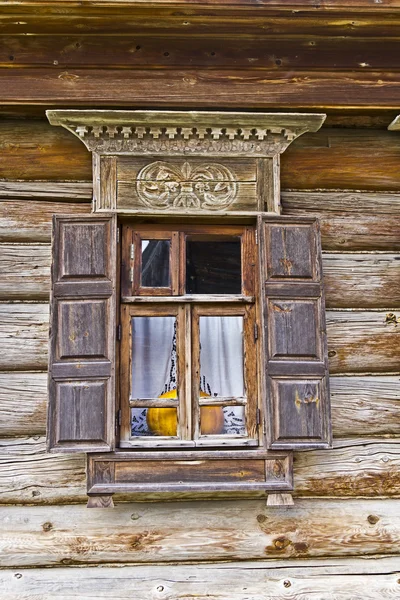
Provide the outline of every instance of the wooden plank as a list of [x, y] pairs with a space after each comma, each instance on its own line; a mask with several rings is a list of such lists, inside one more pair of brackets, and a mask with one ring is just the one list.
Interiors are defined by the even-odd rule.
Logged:
[[392, 250], [400, 250], [400, 198], [398, 194], [343, 192], [282, 192], [283, 214], [297, 216], [315, 216], [320, 220], [321, 226], [322, 246], [324, 250]]
[[[397, 191], [399, 173], [395, 174], [400, 160], [400, 144], [395, 132], [376, 130], [372, 131], [359, 129], [350, 130], [344, 129], [324, 128], [318, 134], [310, 133], [301, 137], [291, 145], [283, 154], [281, 158], [281, 184], [283, 189], [329, 189]], [[371, 109], [374, 100], [372, 95], [371, 100]]]
[[86, 498], [86, 484], [85, 457], [81, 454], [58, 455], [48, 453], [46, 449], [45, 438], [37, 436], [27, 438], [10, 438], [0, 439], [0, 470], [2, 474], [0, 485], [0, 504], [17, 503], [60, 504], [72, 502], [84, 502]]
[[[333, 431], [335, 437], [400, 435], [400, 421], [398, 417], [400, 406], [400, 376], [379, 376], [341, 377], [333, 376], [330, 380]], [[0, 374], [0, 436], [46, 435], [47, 373], [33, 372], [9, 372]]]
[[[42, 181], [23, 181], [19, 180], [15, 181], [6, 180], [0, 180], [0, 198], [11, 199], [26, 199], [30, 200], [35, 199], [42, 201], [50, 201], [91, 202], [92, 198], [92, 182], [77, 181], [70, 182], [54, 181], [56, 182]], [[68, 205], [65, 205], [65, 210], [67, 210]]]
[[398, 105], [400, 74], [381, 71], [366, 72], [328, 71], [321, 72], [305, 71], [296, 71], [294, 78], [292, 71], [279, 72], [275, 71], [251, 72], [245, 70], [187, 69], [169, 70], [163, 69], [141, 70], [89, 69], [75, 68], [67, 70], [55, 66], [51, 69], [43, 68], [21, 69], [6, 69], [0, 81], [0, 95], [3, 104], [37, 104], [59, 106], [76, 106], [103, 105], [148, 107], [148, 99], [152, 98], [152, 106], [217, 107], [276, 108], [280, 109], [293, 108], [323, 110], [329, 107], [344, 109], [365, 108], [374, 109], [395, 109]]
[[[78, 203], [29, 200], [12, 200], [0, 201], [0, 242], [50, 242], [51, 238], [52, 220], [53, 214], [89, 214], [91, 210], [91, 205], [87, 203]], [[26, 218], [26, 212], [29, 212], [29, 219]]]
[[44, 300], [48, 299], [50, 291], [50, 248], [48, 244], [39, 245], [23, 244], [14, 244], [0, 243], [0, 299], [13, 300], [27, 299], [28, 300]]
[[335, 437], [394, 435], [400, 435], [400, 421], [399, 417], [400, 403], [400, 376], [341, 377], [333, 376], [330, 380], [330, 390], [331, 396], [333, 432]]
[[358, 438], [356, 439], [339, 439], [335, 440], [333, 449], [328, 451], [316, 450], [297, 453], [294, 462], [294, 475], [295, 487], [294, 496], [330, 496], [337, 497], [356, 496], [370, 497], [383, 496], [400, 497], [400, 446], [397, 440], [383, 439], [379, 441], [375, 440]]
[[47, 370], [47, 361], [49, 326], [49, 311], [48, 304], [12, 303], [10, 304], [0, 304], [0, 370]]
[[254, 37], [242, 36], [240, 28], [234, 37], [217, 36], [213, 37], [196, 36], [192, 33], [154, 36], [136, 34], [132, 40], [132, 35], [111, 34], [103, 35], [48, 35], [32, 36], [8, 35], [0, 38], [0, 67], [52, 67], [56, 65], [65, 68], [98, 67], [117, 68], [148, 68], [153, 67], [176, 68], [194, 67], [259, 69], [294, 70], [336, 69], [365, 71], [372, 70], [397, 71], [400, 65], [396, 59], [400, 51], [400, 41], [399, 37], [374, 39], [348, 36], [344, 37], [286, 36], [272, 36], [269, 31]]
[[23, 373], [15, 372], [13, 373], [0, 373], [0, 436], [45, 435], [46, 429], [47, 385], [48, 378], [47, 373], [35, 372], [31, 372]]
[[369, 253], [365, 254], [359, 253], [341, 254], [323, 254], [323, 272], [327, 306], [331, 308], [384, 308], [398, 305], [400, 296], [400, 254], [377, 253]]
[[[360, 497], [400, 497], [400, 449], [397, 439], [379, 438], [341, 438], [334, 440], [334, 448], [329, 450], [316, 450], [296, 453], [294, 464], [295, 486], [294, 496], [321, 497], [329, 496]], [[46, 453], [45, 438], [38, 436], [27, 438], [5, 438], [0, 440], [0, 504], [54, 504], [84, 502], [86, 492], [85, 477], [85, 461], [83, 455], [62, 454], [50, 454]], [[137, 494], [131, 493], [116, 495], [116, 499], [121, 501], [150, 500], [170, 501], [174, 499], [197, 500], [213, 498], [213, 492], [204, 492], [195, 491], [183, 493], [175, 492], [158, 494], [149, 492]], [[218, 498], [227, 499], [250, 497], [266, 497], [262, 491], [247, 493], [240, 491], [216, 494]]]
[[115, 564], [163, 562], [174, 563], [203, 561], [266, 560], [295, 558], [342, 557], [353, 557], [394, 554], [397, 550], [400, 537], [400, 518], [397, 499], [375, 499], [321, 500], [297, 499], [293, 507], [267, 509], [265, 500], [217, 501], [190, 503], [175, 502], [171, 503], [162, 502], [153, 504], [123, 503], [110, 510], [87, 510], [85, 506], [40, 506], [28, 508], [15, 506], [3, 507], [0, 525], [0, 548], [3, 567], [22, 567], [109, 563]]
[[327, 311], [328, 354], [330, 361], [330, 373], [385, 372], [399, 372], [400, 346], [399, 342], [400, 329], [389, 312], [350, 311]]
[[139, 600], [154, 600], [156, 596], [177, 600], [189, 598], [216, 600], [284, 600], [290, 594], [292, 598], [304, 598], [310, 595], [327, 600], [347, 600], [351, 597], [361, 597], [365, 600], [388, 599], [393, 598], [399, 587], [399, 571], [398, 556], [370, 559], [335, 559], [335, 565], [331, 559], [314, 560], [312, 565], [301, 559], [295, 559], [286, 564], [282, 561], [227, 563], [216, 565], [204, 564], [168, 566], [164, 565], [112, 567], [62, 568], [24, 570], [20, 572], [14, 569], [0, 571], [0, 584], [2, 591], [2, 600], [26, 600], [38, 597], [42, 600], [77, 600], [109, 599], [111, 588], [114, 599], [123, 600], [132, 598], [132, 588]]
[[[399, 369], [400, 347], [398, 340], [400, 329], [390, 315], [394, 314], [400, 319], [400, 314], [381, 311], [336, 311], [328, 310], [327, 317], [328, 346], [331, 373], [360, 373], [364, 372], [397, 373]], [[47, 304], [3, 303], [0, 307], [0, 370], [45, 370], [47, 366], [48, 317], [48, 308]]]
[[[91, 156], [82, 143], [67, 131], [53, 127], [49, 124], [41, 121], [33, 121], [26, 122], [15, 120], [0, 121], [0, 178], [11, 180], [34, 180], [53, 179], [62, 182], [69, 179], [92, 181]], [[2, 186], [7, 185], [3, 181]]]

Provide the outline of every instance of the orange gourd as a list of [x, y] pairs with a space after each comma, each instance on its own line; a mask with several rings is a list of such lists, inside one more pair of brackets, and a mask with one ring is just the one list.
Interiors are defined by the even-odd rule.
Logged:
[[[153, 434], [159, 436], [177, 436], [177, 409], [173, 407], [160, 408], [155, 407], [148, 409], [146, 418], [148, 427]], [[224, 428], [224, 415], [222, 407], [218, 406], [202, 406], [200, 409], [201, 423], [201, 431], [202, 435], [214, 435], [222, 433]], [[177, 398], [177, 390], [175, 389], [160, 395], [160, 399]], [[209, 397], [209, 395], [201, 391], [200, 394], [201, 397]]]

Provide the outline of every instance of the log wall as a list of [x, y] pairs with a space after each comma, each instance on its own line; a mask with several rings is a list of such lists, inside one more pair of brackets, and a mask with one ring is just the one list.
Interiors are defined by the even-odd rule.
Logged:
[[204, 598], [261, 600], [316, 597], [330, 600], [392, 598], [399, 597], [400, 399], [400, 136], [382, 129], [328, 127], [294, 142], [282, 160], [282, 201], [284, 215], [317, 215], [321, 220], [326, 291], [334, 450], [295, 453], [295, 508], [267, 508], [263, 497], [183, 501], [182, 497], [144, 497], [117, 498], [116, 510], [85, 509], [85, 462], [83, 456], [45, 453], [46, 384], [51, 215], [55, 213], [86, 213], [90, 212], [91, 172], [90, 156], [78, 139], [40, 119], [5, 119], [0, 124], [0, 554], [2, 600], [110, 598], [131, 599], [133, 589], [138, 600]]

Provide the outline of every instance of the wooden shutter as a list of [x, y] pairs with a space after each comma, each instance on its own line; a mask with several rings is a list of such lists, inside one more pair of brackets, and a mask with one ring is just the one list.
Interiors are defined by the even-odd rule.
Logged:
[[266, 402], [267, 446], [272, 449], [324, 448], [331, 446], [331, 436], [325, 315], [319, 225], [315, 219], [270, 216], [260, 219], [261, 287], [264, 329], [264, 346], [266, 362], [265, 398]]
[[107, 216], [54, 216], [53, 221], [53, 248], [49, 374], [48, 448], [60, 451], [77, 452], [110, 451], [114, 444], [115, 394], [114, 369], [115, 356], [116, 272], [116, 218]]

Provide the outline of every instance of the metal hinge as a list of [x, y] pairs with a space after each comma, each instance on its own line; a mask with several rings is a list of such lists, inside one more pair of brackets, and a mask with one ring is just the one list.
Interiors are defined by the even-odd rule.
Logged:
[[[132, 262], [134, 261], [135, 251], [134, 244], [130, 244], [130, 258]], [[130, 281], [133, 282], [134, 278], [134, 265], [131, 265], [130, 270]]]
[[116, 326], [116, 337], [117, 341], [121, 341], [121, 334], [122, 328], [121, 330], [121, 326], [120, 324]]
[[254, 326], [254, 340], [255, 342], [258, 338], [258, 324], [255, 323]]
[[120, 241], [120, 232], [119, 228], [117, 228], [116, 233], [116, 237], [117, 245]]
[[134, 244], [130, 244], [130, 257], [132, 261], [134, 258]]
[[255, 233], [255, 242], [257, 246], [258, 243], [258, 231], [256, 228]]
[[116, 414], [116, 428], [121, 426], [121, 409], [119, 409]]
[[258, 427], [261, 423], [261, 410], [258, 408], [257, 407], [256, 414], [256, 423]]

